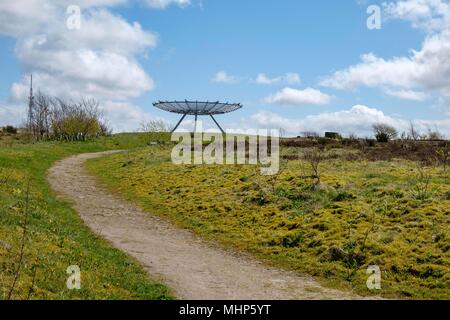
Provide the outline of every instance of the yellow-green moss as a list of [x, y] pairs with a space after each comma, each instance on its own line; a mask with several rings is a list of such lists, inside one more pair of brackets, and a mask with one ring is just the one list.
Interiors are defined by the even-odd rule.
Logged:
[[251, 252], [267, 262], [316, 276], [325, 283], [337, 287], [351, 287], [363, 295], [379, 294], [366, 288], [367, 266], [374, 264], [379, 265], [382, 272], [382, 294], [387, 297], [409, 297], [423, 299], [450, 299], [449, 269], [450, 265], [450, 201], [447, 195], [450, 191], [450, 176], [437, 168], [426, 168], [432, 177], [428, 199], [422, 202], [414, 196], [415, 164], [407, 161], [378, 162], [331, 160], [321, 164], [322, 179], [320, 187], [312, 188], [312, 179], [308, 177], [308, 164], [298, 160], [289, 162], [274, 184], [273, 178], [261, 176], [256, 166], [175, 166], [169, 160], [170, 149], [152, 147], [142, 150], [90, 161], [89, 168], [114, 189], [150, 212], [160, 215], [183, 227], [189, 228], [208, 239], [217, 240], [226, 245]]

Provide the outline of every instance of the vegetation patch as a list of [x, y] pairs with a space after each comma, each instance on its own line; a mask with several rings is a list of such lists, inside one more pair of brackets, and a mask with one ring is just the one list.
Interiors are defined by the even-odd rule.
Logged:
[[[207, 239], [217, 240], [227, 246], [248, 251], [268, 263], [313, 275], [332, 287], [351, 288], [363, 295], [380, 294], [366, 288], [367, 266], [378, 265], [382, 273], [382, 295], [386, 297], [429, 299], [450, 299], [449, 247], [450, 203], [448, 195], [450, 191], [449, 174], [440, 167], [420, 166], [410, 160], [372, 161], [356, 159], [347, 160], [348, 155], [357, 153], [355, 149], [342, 148], [325, 156], [318, 156], [303, 148], [294, 146], [282, 148], [283, 164], [279, 176], [262, 177], [257, 166], [188, 165], [182, 166], [173, 165], [170, 160], [170, 148], [158, 145], [127, 153], [89, 161], [88, 167], [112, 188], [150, 212], [157, 214], [183, 227], [191, 229]], [[423, 192], [426, 183], [426, 197]]]

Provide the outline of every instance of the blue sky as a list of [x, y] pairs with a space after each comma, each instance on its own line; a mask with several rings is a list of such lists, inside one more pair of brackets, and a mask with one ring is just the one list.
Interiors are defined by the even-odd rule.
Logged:
[[[338, 130], [342, 132], [369, 135], [371, 122], [388, 122], [404, 130], [411, 119], [423, 130], [436, 128], [449, 135], [450, 80], [446, 80], [450, 66], [448, 55], [450, 10], [446, 1], [411, 0], [393, 1], [384, 6], [378, 1], [347, 0], [343, 1], [253, 0], [173, 0], [147, 0], [137, 1], [115, 0], [96, 0], [97, 5], [79, 0], [82, 22], [80, 30], [66, 30], [62, 24], [67, 18], [65, 0], [53, 9], [44, 11], [41, 18], [20, 30], [12, 30], [8, 24], [19, 23], [27, 18], [19, 9], [0, 3], [0, 17], [8, 15], [9, 19], [0, 19], [0, 124], [17, 123], [26, 101], [26, 74], [37, 73], [37, 86], [44, 91], [70, 97], [83, 95], [94, 96], [104, 104], [107, 116], [116, 131], [137, 130], [139, 122], [159, 118], [175, 123], [178, 117], [153, 108], [151, 103], [158, 100], [184, 99], [241, 102], [245, 107], [238, 112], [219, 117], [227, 128], [284, 128], [291, 136], [309, 130]], [[366, 25], [368, 5], [377, 4], [381, 7], [382, 24], [380, 30], [369, 30]], [[431, 52], [444, 61], [437, 61], [443, 66], [435, 76], [434, 56], [426, 61]], [[24, 6], [49, 3], [44, 0], [17, 0]], [[271, 84], [257, 83], [258, 76], [273, 80]], [[297, 74], [301, 81], [287, 80], [286, 74]], [[29, 41], [46, 37], [45, 47], [37, 41], [28, 46]], [[55, 58], [55, 65], [35, 60]], [[130, 26], [129, 35], [124, 31], [122, 22]], [[45, 22], [48, 16], [62, 25]], [[223, 75], [221, 81], [213, 81], [220, 71]], [[98, 33], [100, 37], [94, 42], [89, 38]], [[112, 83], [115, 77], [121, 78], [121, 84]], [[414, 57], [411, 49], [423, 54]], [[371, 54], [371, 59], [360, 58], [365, 54]], [[119, 37], [116, 27], [125, 34]], [[209, 128], [213, 124], [206, 121], [205, 126]], [[77, 37], [72, 43], [70, 37]]]

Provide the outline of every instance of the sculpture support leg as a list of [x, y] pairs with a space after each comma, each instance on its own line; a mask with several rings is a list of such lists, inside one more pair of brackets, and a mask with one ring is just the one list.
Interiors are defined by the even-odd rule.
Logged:
[[172, 131], [171, 132], [171, 133], [175, 132], [180, 125], [187, 115], [188, 114], [184, 114], [183, 116]]
[[212, 114], [210, 114], [210, 116], [221, 131], [223, 135], [224, 133], [225, 135], [225, 132], [222, 128], [218, 123], [215, 118], [214, 118]]
[[197, 124], [198, 116], [199, 115], [195, 114], [195, 122], [194, 133], [198, 132], [197, 131]]

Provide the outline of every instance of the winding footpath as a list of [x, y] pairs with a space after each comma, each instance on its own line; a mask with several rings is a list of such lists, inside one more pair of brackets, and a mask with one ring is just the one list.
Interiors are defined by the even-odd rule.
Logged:
[[107, 191], [84, 167], [84, 162], [88, 159], [104, 156], [113, 152], [97, 153], [74, 156], [58, 162], [50, 169], [48, 179], [52, 187], [59, 195], [73, 203], [74, 207], [85, 222], [94, 232], [108, 240], [116, 247], [137, 259], [145, 268], [152, 278], [158, 278], [172, 289], [177, 298], [197, 300], [233, 299], [260, 300], [272, 299], [355, 299], [362, 298], [352, 293], [335, 290], [323, 287], [310, 277], [291, 272], [268, 267], [247, 255], [226, 250], [213, 243], [207, 242], [190, 232], [173, 226], [169, 223], [153, 215], [142, 210]]

